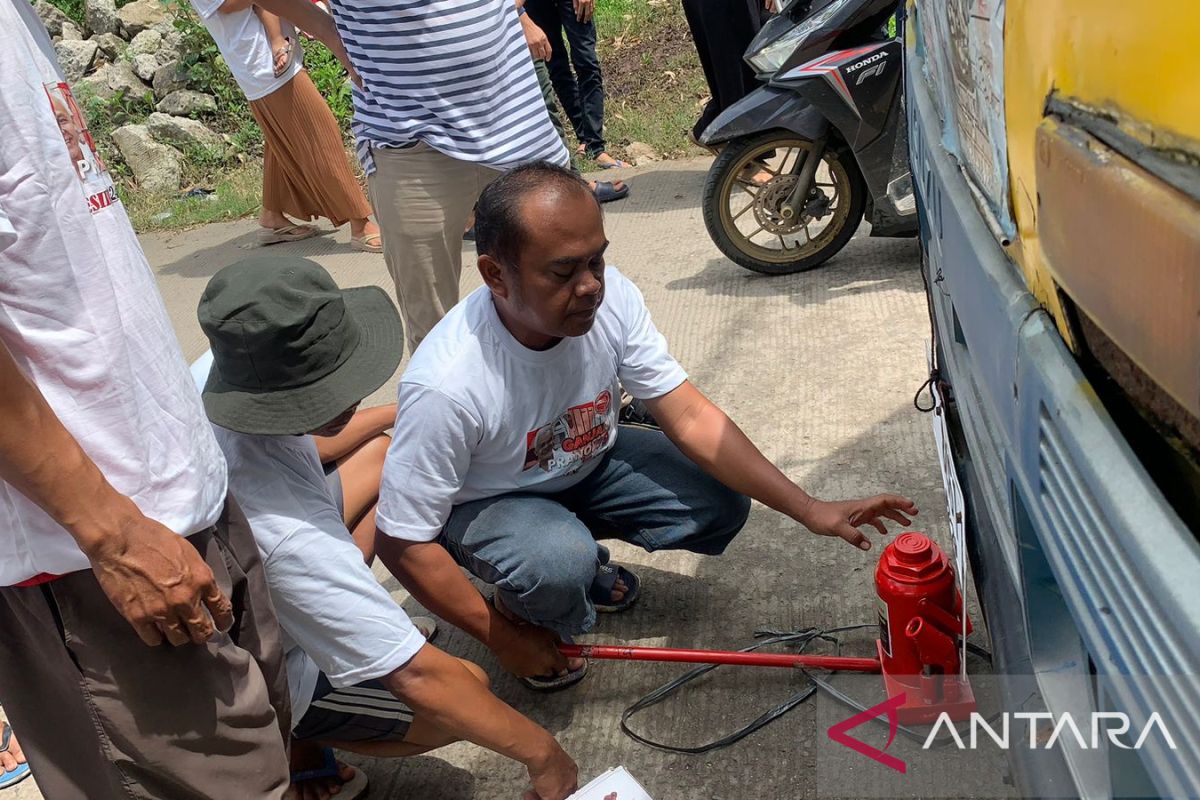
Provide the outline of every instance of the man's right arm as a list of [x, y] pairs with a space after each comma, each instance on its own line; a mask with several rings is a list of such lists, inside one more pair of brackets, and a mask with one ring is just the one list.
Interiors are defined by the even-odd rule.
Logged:
[[382, 532], [377, 533], [376, 553], [387, 568], [424, 607], [474, 637], [494, 652], [504, 668], [513, 674], [523, 677], [556, 673], [566, 667], [566, 660], [557, 650], [557, 638], [550, 631], [532, 626], [519, 628], [502, 616], [469, 581], [444, 547], [436, 541], [414, 542], [394, 538]]
[[537, 800], [563, 800], [577, 789], [578, 770], [574, 762], [549, 733], [499, 699], [458, 660], [427, 644], [404, 666], [381, 679], [384, 685], [408, 704], [415, 712], [441, 730], [511, 758], [525, 765], [529, 773]]
[[416, 384], [401, 384], [392, 442], [384, 464], [377, 515], [376, 554], [394, 576], [429, 610], [478, 639], [493, 651], [506, 669], [522, 676], [547, 674], [565, 668], [565, 660], [557, 651], [555, 638], [547, 631], [531, 626], [519, 628], [499, 614], [471, 583], [437, 538], [453, 510], [453, 502], [465, 483], [475, 444], [482, 436], [483, 424], [471, 411], [438, 390]]
[[116, 491], [52, 410], [41, 393], [20, 370], [7, 347], [0, 343], [0, 464], [0, 479], [17, 489], [46, 512], [72, 536], [92, 564], [96, 577], [110, 600], [148, 645], [160, 644], [164, 637], [174, 645], [204, 642], [214, 634], [213, 622], [224, 631], [233, 623], [231, 605], [216, 584], [210, 568], [187, 540], [142, 514], [133, 501]]

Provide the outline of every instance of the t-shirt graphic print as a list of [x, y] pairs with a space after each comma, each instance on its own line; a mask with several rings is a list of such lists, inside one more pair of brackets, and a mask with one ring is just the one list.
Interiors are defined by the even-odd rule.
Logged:
[[523, 471], [538, 468], [549, 474], [568, 474], [578, 469], [597, 455], [604, 452], [615, 428], [616, 416], [612, 407], [612, 392], [606, 388], [592, 401], [571, 407], [554, 421], [528, 432], [526, 436], [526, 456]]
[[45, 83], [45, 91], [76, 173], [79, 178], [85, 194], [89, 210], [94, 214], [111, 206], [117, 202], [116, 189], [85, 122], [84, 117], [67, 83]]

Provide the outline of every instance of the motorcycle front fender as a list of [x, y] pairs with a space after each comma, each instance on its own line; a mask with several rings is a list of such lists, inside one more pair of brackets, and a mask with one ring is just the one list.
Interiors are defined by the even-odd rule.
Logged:
[[722, 112], [701, 134], [700, 141], [707, 146], [717, 146], [734, 139], [777, 129], [787, 130], [805, 138], [814, 139], [822, 132], [825, 117], [805, 99], [793, 91], [763, 86], [755, 90]]

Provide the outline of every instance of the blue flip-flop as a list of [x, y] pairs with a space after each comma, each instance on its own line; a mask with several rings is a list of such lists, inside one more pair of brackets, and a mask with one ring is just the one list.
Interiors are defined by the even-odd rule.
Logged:
[[[17, 784], [30, 777], [31, 771], [29, 765], [27, 763], [18, 765], [16, 769], [4, 772], [0, 777], [0, 790]], [[8, 751], [13, 733], [11, 727], [6, 723], [0, 722], [0, 752]]]
[[629, 195], [629, 189], [628, 183], [619, 189], [617, 189], [612, 181], [596, 181], [594, 192], [598, 202], [605, 203], [621, 199]]
[[[640, 595], [640, 577], [621, 565], [606, 564], [599, 567], [594, 580], [589, 590], [589, 596], [597, 612], [604, 613], [616, 613], [626, 610], [636, 603]], [[624, 581], [627, 590], [621, 601], [613, 603], [612, 592], [618, 578]]]
[[[323, 765], [319, 768], [301, 771], [295, 771], [291, 773], [291, 783], [294, 784], [317, 779], [340, 777], [340, 769], [332, 748], [322, 748]], [[368, 787], [368, 779], [364, 772], [351, 766], [354, 775], [350, 780], [343, 783], [341, 789], [337, 796], [341, 800], [357, 800], [366, 794]]]

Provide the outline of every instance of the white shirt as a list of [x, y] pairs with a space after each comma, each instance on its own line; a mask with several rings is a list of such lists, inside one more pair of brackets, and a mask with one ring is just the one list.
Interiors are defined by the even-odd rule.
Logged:
[[423, 340], [401, 379], [396, 426], [385, 464], [376, 523], [387, 535], [416, 542], [437, 538], [454, 505], [516, 491], [551, 493], [569, 488], [590, 473], [616, 441], [620, 385], [640, 400], [660, 397], [680, 386], [688, 377], [669, 352], [636, 286], [610, 265], [605, 272], [605, 297], [590, 331], [583, 336], [566, 338], [547, 351], [534, 351], [518, 343], [501, 322], [487, 287], [481, 287], [452, 309]]
[[[0, 340], [114, 488], [132, 499], [144, 514], [186, 536], [212, 526], [220, 515], [226, 491], [225, 467], [148, 265], [110, 180], [94, 155], [81, 177], [74, 160], [89, 161], [86, 128], [58, 68], [50, 38], [27, 0], [0, 0], [0, 217]], [[89, 562], [66, 531], [16, 489], [0, 481], [0, 586], [13, 585], [44, 573], [62, 574], [88, 568]], [[60, 122], [55, 114], [63, 109], [69, 119]]]
[[548, 160], [566, 167], [570, 157], [551, 121], [513, 0], [337, 0], [332, 4], [335, 22], [351, 60], [363, 80], [364, 88], [353, 88], [355, 134], [358, 154], [368, 174], [375, 170], [370, 147], [396, 147], [421, 142], [451, 157], [503, 170], [537, 160]]
[[410, 661], [426, 641], [392, 597], [376, 580], [354, 542], [328, 490], [315, 443], [311, 436], [275, 436], [243, 434], [212, 426], [226, 457], [234, 496], [249, 521], [262, 558], [271, 596], [284, 636], [294, 724], [299, 724], [309, 706], [319, 671], [324, 672], [332, 685], [341, 688], [386, 675]]
[[283, 36], [292, 38], [292, 60], [286, 70], [278, 77], [274, 76], [274, 56], [264, 26], [252, 7], [226, 14], [219, 11], [224, 0], [191, 0], [205, 26], [212, 37], [234, 77], [248, 100], [258, 100], [276, 91], [297, 75], [303, 67], [303, 52], [295, 28], [285, 20], [280, 20]]

